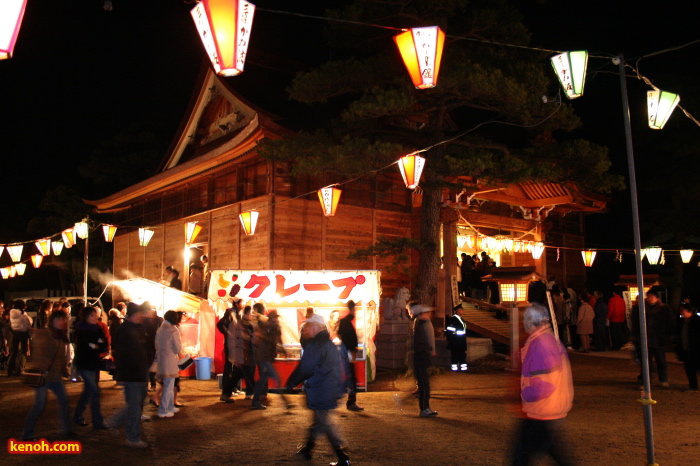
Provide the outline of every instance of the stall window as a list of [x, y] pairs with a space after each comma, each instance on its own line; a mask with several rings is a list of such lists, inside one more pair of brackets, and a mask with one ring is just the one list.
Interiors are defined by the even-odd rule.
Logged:
[[214, 203], [215, 207], [218, 207], [235, 203], [238, 199], [237, 194], [237, 171], [233, 171], [217, 177], [214, 181]]
[[268, 163], [261, 161], [248, 166], [249, 167], [244, 168], [245, 198], [248, 199], [261, 196], [267, 194], [267, 171]]
[[183, 217], [183, 204], [184, 194], [183, 190], [174, 190], [164, 195], [163, 200], [163, 222], [167, 221], [179, 219]]
[[193, 186], [189, 186], [184, 189], [185, 193], [184, 204], [184, 214], [185, 216], [199, 213], [203, 211], [207, 210], [208, 192], [208, 182], [203, 182]]

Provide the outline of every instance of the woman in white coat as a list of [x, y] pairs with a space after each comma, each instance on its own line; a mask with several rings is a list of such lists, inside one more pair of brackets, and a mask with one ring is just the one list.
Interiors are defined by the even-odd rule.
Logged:
[[180, 333], [178, 326], [181, 319], [181, 314], [171, 310], [165, 313], [163, 322], [158, 329], [155, 339], [157, 368], [157, 374], [163, 381], [163, 389], [160, 403], [158, 411], [158, 417], [163, 418], [171, 417], [180, 410], [174, 406], [174, 386], [175, 380], [179, 375], [178, 361], [183, 350]]

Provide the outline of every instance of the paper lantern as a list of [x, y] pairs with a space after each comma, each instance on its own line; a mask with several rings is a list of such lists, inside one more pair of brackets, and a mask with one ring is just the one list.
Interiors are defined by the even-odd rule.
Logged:
[[425, 163], [425, 158], [417, 155], [408, 155], [400, 158], [398, 163], [401, 174], [405, 184], [408, 189], [415, 189], [418, 185]]
[[117, 230], [117, 226], [111, 225], [103, 225], [103, 231], [104, 237], [106, 242], [113, 242], [113, 240]]
[[10, 278], [14, 278], [17, 274], [17, 270], [15, 265], [11, 265], [9, 268], [10, 272], [9, 273]]
[[185, 238], [187, 244], [193, 244], [197, 236], [202, 229], [202, 226], [197, 223], [199, 222], [189, 222], [185, 224]]
[[653, 129], [662, 129], [670, 117], [672, 113], [680, 101], [679, 95], [669, 92], [658, 90], [647, 91], [648, 116], [649, 118], [649, 127]]
[[591, 267], [595, 259], [596, 253], [596, 251], [592, 250], [585, 250], [581, 252], [585, 267]]
[[318, 190], [318, 195], [322, 208], [324, 216], [334, 216], [342, 193], [342, 190], [334, 186], [328, 186]]
[[45, 257], [41, 254], [35, 254], [31, 256], [32, 263], [35, 269], [40, 267], [42, 262], [43, 262], [43, 257]]
[[51, 244], [52, 249], [55, 256], [56, 255], [57, 256], [61, 254], [64, 245], [62, 241], [53, 241]]
[[21, 25], [26, 5], [27, 0], [2, 0], [0, 3], [0, 60], [12, 58], [14, 51], [15, 45]]
[[466, 243], [467, 247], [471, 249], [474, 247], [475, 239], [474, 235], [467, 235], [466, 238]]
[[686, 249], [682, 249], [684, 250], [680, 250], [680, 255], [683, 263], [689, 263], [693, 255], [694, 250]]
[[67, 229], [62, 232], [62, 237], [64, 245], [67, 248], [71, 248], [75, 243], [75, 234], [74, 230], [72, 228], [68, 229]]
[[234, 76], [243, 72], [245, 60], [250, 39], [254, 13], [255, 5], [243, 0], [201, 0], [191, 11], [196, 27], [211, 62], [216, 73], [223, 76]]
[[652, 247], [645, 248], [645, 254], [650, 265], [657, 265], [661, 256], [663, 250], [659, 247], [654, 246]]
[[26, 263], [23, 263], [23, 262], [14, 265], [17, 275], [21, 275], [20, 276], [24, 275], [26, 268]]
[[7, 249], [9, 254], [13, 261], [14, 262], [19, 262], [21, 259], [22, 254], [23, 250], [23, 245], [21, 244], [16, 244], [18, 245], [13, 245], [7, 246]]
[[418, 89], [434, 88], [437, 84], [445, 38], [445, 33], [437, 26], [413, 28], [398, 35], [393, 38], [399, 50], [404, 63], [414, 85]]
[[84, 222], [79, 222], [74, 224], [74, 228], [73, 229], [78, 238], [83, 239], [87, 238], [89, 233], [89, 227], [87, 223], [83, 221]]
[[244, 231], [246, 235], [250, 236], [254, 235], [259, 215], [259, 212], [252, 210], [254, 211], [249, 211], [243, 212], [239, 214], [239, 218], [243, 227]]
[[35, 242], [35, 244], [41, 255], [46, 256], [44, 255], [49, 255], [51, 251], [51, 239], [47, 238], [45, 238]]
[[544, 251], [545, 248], [542, 242], [537, 242], [533, 244], [532, 243], [532, 248], [531, 252], [533, 259], [538, 260], [541, 256]]
[[155, 233], [154, 231], [146, 228], [139, 228], [139, 242], [141, 246], [146, 247]]
[[5, 279], [9, 278], [10, 274], [10, 267], [2, 267], [4, 268], [0, 268], [0, 275], [1, 275], [3, 279]]
[[457, 244], [458, 248], [463, 248], [466, 242], [466, 237], [462, 235], [458, 235], [457, 240]]
[[572, 99], [577, 98], [583, 95], [588, 56], [587, 51], [569, 51], [551, 57], [551, 62], [563, 89], [568, 99]]

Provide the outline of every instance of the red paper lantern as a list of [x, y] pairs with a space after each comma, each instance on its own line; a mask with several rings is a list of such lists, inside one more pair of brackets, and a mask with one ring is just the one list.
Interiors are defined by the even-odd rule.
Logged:
[[398, 35], [393, 38], [397, 46], [414, 85], [418, 89], [425, 89], [435, 87], [437, 83], [445, 37], [445, 33], [437, 26], [413, 28]]

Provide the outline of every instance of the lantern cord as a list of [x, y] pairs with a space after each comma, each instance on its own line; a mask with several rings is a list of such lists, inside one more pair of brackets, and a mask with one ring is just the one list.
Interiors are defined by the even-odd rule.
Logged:
[[286, 11], [274, 10], [262, 8], [256, 8], [256, 11], [261, 11], [280, 14], [284, 14], [294, 16], [321, 20], [326, 21], [358, 25], [385, 29], [403, 32], [409, 29], [404, 28], [399, 28], [357, 21], [326, 17], [317, 16], [291, 12]]

